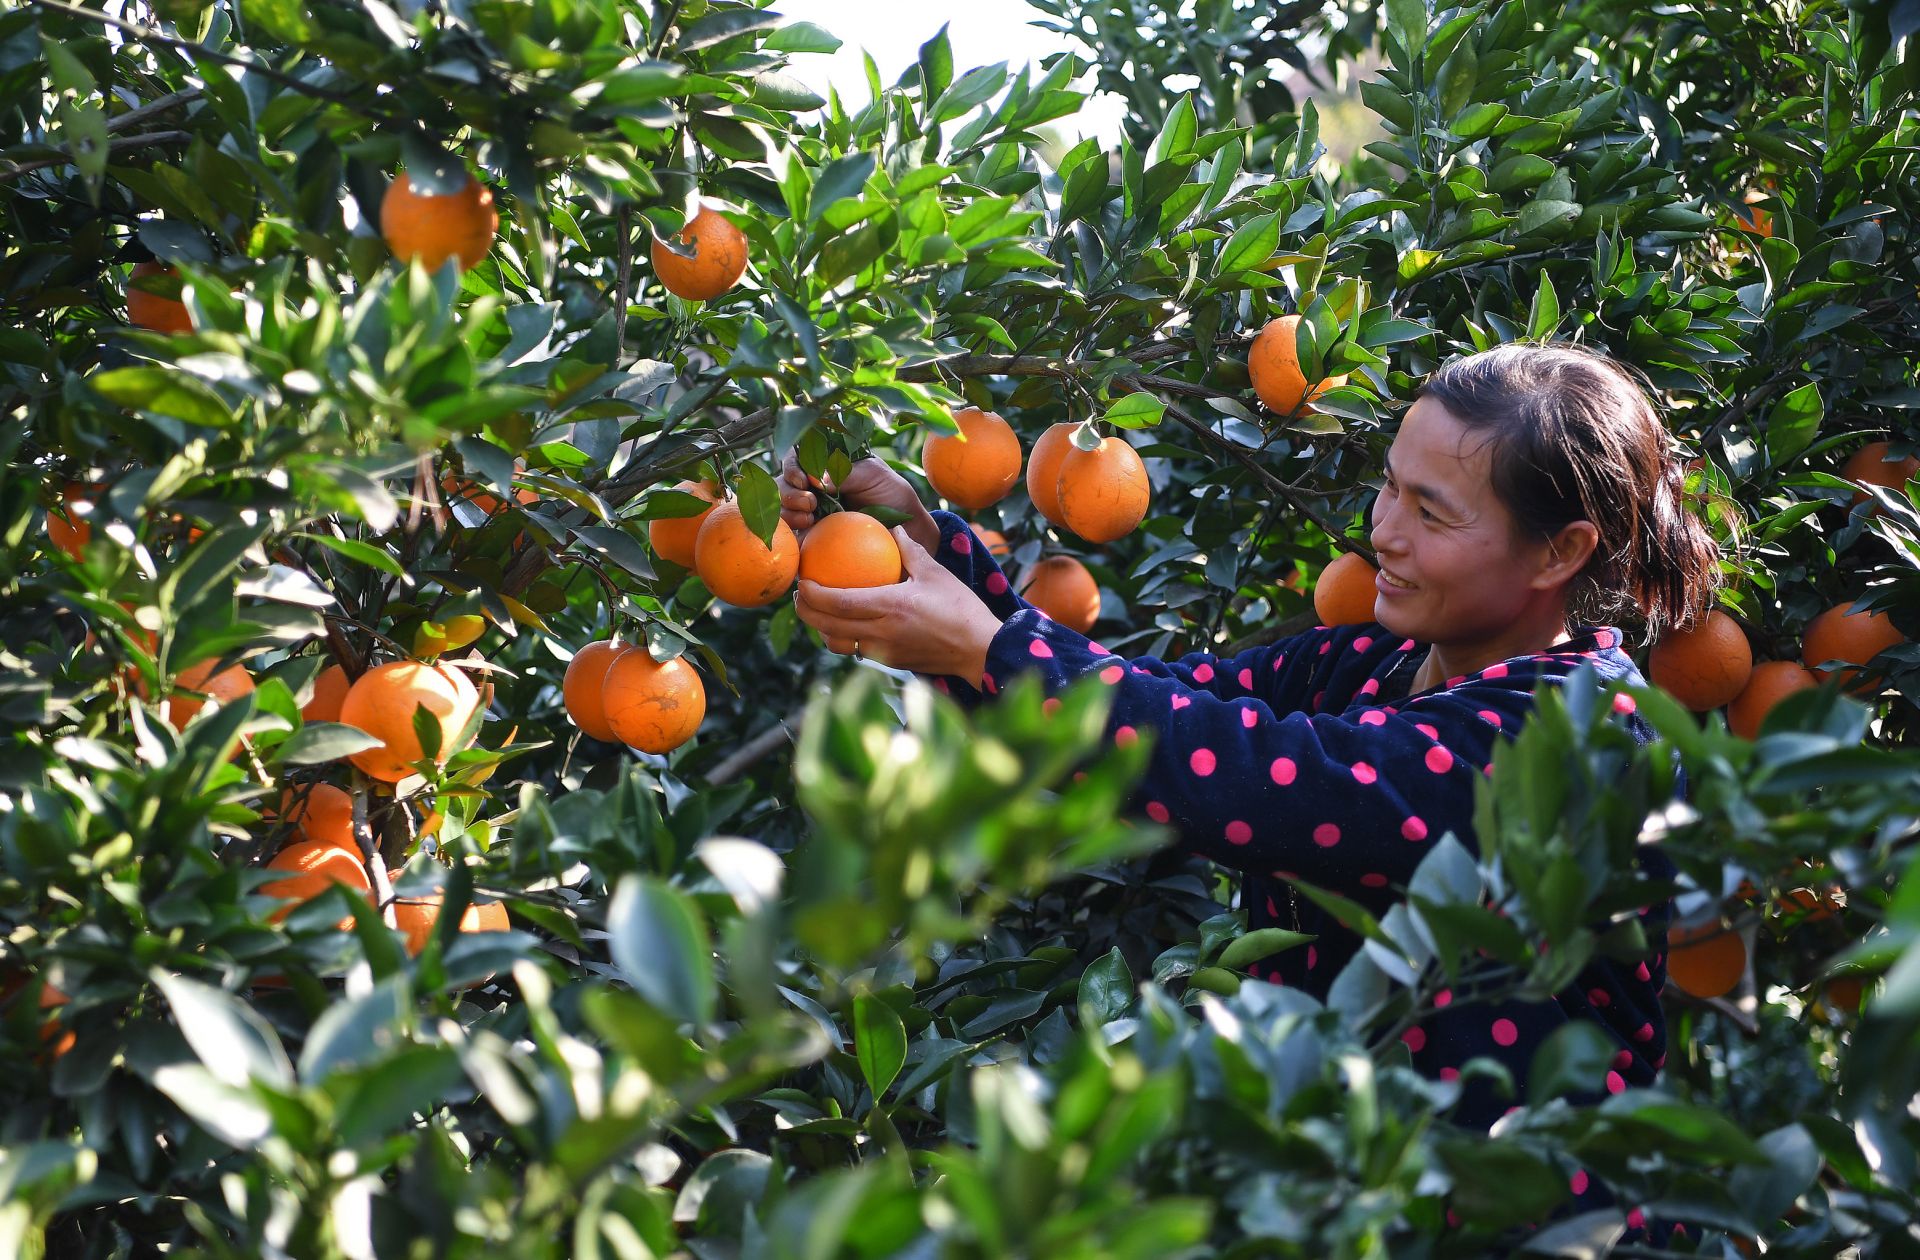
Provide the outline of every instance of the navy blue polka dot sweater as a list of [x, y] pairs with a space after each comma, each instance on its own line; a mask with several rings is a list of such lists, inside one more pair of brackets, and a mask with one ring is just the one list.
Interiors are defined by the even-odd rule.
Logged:
[[[1175, 661], [1121, 657], [1047, 617], [1014, 594], [995, 560], [956, 515], [935, 512], [942, 539], [936, 558], [977, 592], [1004, 624], [992, 642], [983, 679], [935, 681], [964, 704], [976, 704], [1028, 670], [1040, 673], [1051, 690], [1093, 673], [1115, 689], [1109, 731], [1122, 744], [1150, 727], [1156, 734], [1153, 756], [1135, 802], [1142, 813], [1177, 830], [1183, 846], [1241, 874], [1250, 927], [1295, 927], [1318, 938], [1253, 969], [1258, 978], [1325, 996], [1333, 979], [1361, 945], [1359, 939], [1291, 889], [1289, 875], [1323, 887], [1381, 913], [1395, 902], [1435, 840], [1451, 832], [1472, 849], [1474, 784], [1491, 766], [1494, 740], [1514, 734], [1533, 708], [1533, 689], [1590, 663], [1603, 678], [1642, 681], [1616, 629], [1586, 628], [1551, 652], [1516, 658], [1414, 695], [1408, 690], [1427, 650], [1376, 625], [1322, 628], [1225, 659], [1199, 652]], [[1504, 1062], [1523, 1091], [1532, 1054], [1554, 1029], [1576, 1019], [1590, 1020], [1611, 1034], [1618, 1050], [1592, 1097], [1652, 1083], [1664, 1061], [1663, 952], [1644, 964], [1595, 960], [1554, 1003], [1491, 1002], [1442, 992], [1436, 1010], [1404, 1035], [1417, 1070], [1451, 1080], [1470, 1057], [1488, 1056]], [[1488, 1127], [1511, 1105], [1474, 1077], [1453, 1116], [1460, 1123]], [[1665, 904], [1642, 912], [1655, 949], [1664, 950]], [[1642, 865], [1657, 878], [1673, 868], [1655, 852]], [[1653, 737], [1645, 722], [1629, 714], [1628, 723], [1643, 743]], [[1587, 1202], [1587, 1176], [1573, 1175], [1573, 1190]]]

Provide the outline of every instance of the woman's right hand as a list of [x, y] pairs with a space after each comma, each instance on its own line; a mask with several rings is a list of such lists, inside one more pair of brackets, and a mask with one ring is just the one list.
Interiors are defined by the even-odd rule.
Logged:
[[875, 506], [895, 509], [907, 516], [906, 528], [925, 546], [929, 530], [935, 547], [938, 539], [938, 530], [910, 482], [878, 457], [867, 457], [853, 464], [843, 484], [835, 488], [831, 478], [812, 478], [801, 469], [792, 450], [785, 457], [781, 480], [781, 517], [797, 533], [815, 524], [818, 503], [814, 488], [835, 493], [842, 507], [848, 511]]

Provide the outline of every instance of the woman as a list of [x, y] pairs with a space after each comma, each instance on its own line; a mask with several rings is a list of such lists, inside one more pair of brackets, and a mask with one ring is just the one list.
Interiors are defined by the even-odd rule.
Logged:
[[[1631, 613], [1654, 629], [1683, 623], [1709, 606], [1719, 575], [1717, 546], [1682, 503], [1683, 473], [1644, 391], [1610, 359], [1568, 346], [1512, 345], [1452, 361], [1430, 376], [1394, 438], [1371, 523], [1378, 565], [1376, 624], [1316, 630], [1224, 660], [1202, 652], [1171, 662], [1120, 658], [1020, 601], [983, 545], [954, 515], [926, 512], [905, 480], [875, 459], [856, 464], [841, 493], [847, 505], [886, 504], [914, 515], [897, 533], [910, 575], [899, 587], [843, 592], [801, 582], [796, 609], [836, 649], [937, 677], [962, 699], [998, 692], [1020, 671], [1038, 672], [1051, 690], [1092, 672], [1116, 689], [1109, 730], [1119, 743], [1152, 726], [1158, 738], [1139, 799], [1146, 815], [1176, 828], [1184, 846], [1243, 873], [1250, 927], [1293, 926], [1318, 937], [1312, 946], [1280, 955], [1260, 976], [1322, 996], [1360, 941], [1292, 892], [1282, 873], [1328, 888], [1379, 912], [1395, 901], [1433, 841], [1450, 831], [1472, 845], [1474, 781], [1490, 767], [1495, 738], [1513, 734], [1532, 710], [1534, 688], [1591, 664], [1602, 678], [1641, 682], [1612, 618]], [[1642, 965], [1596, 961], [1552, 1004], [1447, 1002], [1406, 1036], [1416, 1068], [1446, 1080], [1478, 1054], [1503, 1060], [1523, 1088], [1532, 1052], [1562, 1023], [1588, 1018], [1612, 1034], [1618, 1053], [1594, 1093], [1650, 1083], [1664, 1061], [1663, 954]], [[1460, 1123], [1490, 1125], [1508, 1104], [1475, 1079], [1454, 1116]], [[814, 500], [790, 463], [782, 510], [791, 526], [810, 525]], [[1665, 905], [1644, 911], [1657, 950], [1664, 945]], [[1628, 716], [1643, 743], [1652, 731]]]

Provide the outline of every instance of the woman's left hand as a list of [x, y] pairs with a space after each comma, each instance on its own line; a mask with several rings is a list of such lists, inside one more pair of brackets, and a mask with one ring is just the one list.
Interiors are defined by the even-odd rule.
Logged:
[[800, 581], [795, 598], [798, 617], [823, 635], [830, 650], [867, 657], [887, 666], [929, 675], [954, 675], [976, 686], [984, 673], [990, 643], [1002, 624], [976, 593], [933, 558], [900, 526], [891, 530], [904, 561], [905, 579], [894, 585], [871, 588], [831, 588], [809, 580]]

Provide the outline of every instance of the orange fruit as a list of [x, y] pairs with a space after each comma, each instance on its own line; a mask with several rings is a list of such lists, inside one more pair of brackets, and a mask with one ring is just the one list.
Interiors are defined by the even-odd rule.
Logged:
[[1022, 579], [1018, 593], [1028, 602], [1055, 621], [1082, 634], [1088, 633], [1098, 619], [1100, 611], [1100, 593], [1094, 578], [1079, 560], [1066, 556], [1053, 556], [1042, 560], [1030, 568]]
[[429, 270], [438, 270], [448, 259], [457, 259], [462, 270], [476, 266], [489, 252], [500, 222], [491, 191], [469, 175], [460, 191], [442, 195], [427, 194], [416, 188], [404, 168], [399, 170], [383, 198], [379, 212], [380, 231], [396, 258], [404, 262], [416, 259]]
[[998, 531], [977, 526], [969, 526], [991, 555], [997, 558], [1003, 558], [1011, 554], [1011, 548], [1003, 534]]
[[[656, 554], [684, 568], [694, 568], [696, 540], [700, 529], [711, 512], [711, 507], [695, 516], [674, 518], [657, 518], [648, 523], [649, 541]], [[672, 488], [687, 493], [716, 504], [720, 498], [719, 489], [713, 482], [705, 480], [682, 480]]]
[[1021, 475], [1022, 449], [1017, 434], [998, 414], [965, 407], [952, 415], [960, 431], [956, 435], [930, 434], [923, 445], [923, 464], [927, 478], [937, 494], [970, 511], [979, 511], [1005, 496]]
[[1062, 422], [1050, 426], [1035, 443], [1028, 459], [1026, 479], [1029, 496], [1036, 510], [1053, 525], [1063, 528], [1066, 524], [1060, 503], [1059, 479], [1060, 467], [1068, 452], [1074, 449], [1070, 435], [1078, 426], [1070, 422]]
[[1322, 569], [1314, 587], [1313, 598], [1316, 615], [1324, 626], [1336, 626], [1366, 624], [1374, 621], [1377, 596], [1375, 581], [1377, 570], [1365, 557], [1357, 553], [1346, 552]]
[[[437, 922], [443, 902], [440, 894], [420, 898], [396, 899], [392, 904], [396, 928], [405, 934], [407, 953], [416, 957], [422, 952]], [[464, 933], [503, 931], [510, 929], [504, 904], [497, 902], [470, 903], [462, 914], [458, 930]]]
[[1772, 229], [1770, 212], [1756, 204], [1766, 198], [1767, 194], [1759, 189], [1750, 189], [1744, 194], [1742, 207], [1735, 207], [1732, 212], [1734, 220], [1742, 230], [1763, 238], [1771, 238], [1774, 234]]
[[1145, 516], [1152, 495], [1144, 463], [1132, 445], [1118, 436], [1107, 436], [1095, 451], [1085, 451], [1070, 444], [1059, 469], [1059, 502], [1067, 527], [1089, 543], [1107, 543], [1131, 533]]
[[1312, 402], [1328, 390], [1345, 384], [1347, 376], [1343, 374], [1326, 378], [1309, 388], [1298, 360], [1296, 332], [1302, 317], [1298, 315], [1283, 315], [1269, 322], [1254, 339], [1249, 351], [1248, 370], [1255, 392], [1265, 406], [1276, 413], [1289, 414], [1301, 409], [1310, 414]]
[[[499, 511], [504, 504], [499, 497], [483, 489], [473, 479], [456, 477], [450, 474], [441, 481], [442, 492], [449, 500], [464, 499], [480, 509], [486, 515], [491, 516]], [[538, 500], [538, 495], [533, 489], [526, 487], [514, 487], [513, 492], [516, 502], [523, 506], [530, 505]]]
[[315, 678], [312, 698], [301, 709], [302, 722], [338, 722], [342, 704], [351, 684], [343, 667], [338, 664], [330, 664], [323, 668]]
[[382, 745], [352, 754], [350, 760], [370, 777], [394, 783], [415, 772], [409, 764], [425, 756], [413, 722], [416, 709], [423, 706], [436, 721], [441, 741], [435, 760], [442, 765], [457, 751], [456, 740], [480, 705], [480, 697], [462, 669], [413, 661], [395, 661], [373, 668], [352, 684], [342, 705], [340, 720], [382, 740]]
[[648, 651], [639, 648], [620, 655], [607, 670], [602, 701], [608, 723], [618, 740], [647, 753], [666, 753], [682, 745], [695, 734], [705, 714], [706, 702], [703, 682], [684, 657], [657, 663]]
[[605, 679], [610, 666], [619, 658], [633, 649], [633, 644], [611, 640], [591, 642], [579, 650], [570, 661], [563, 680], [563, 699], [570, 718], [579, 729], [593, 739], [613, 742], [616, 738], [606, 718], [603, 701]]
[[678, 234], [679, 241], [694, 248], [692, 257], [683, 256], [657, 239], [653, 242], [651, 253], [654, 270], [670, 293], [689, 301], [708, 301], [733, 288], [744, 272], [747, 261], [747, 241], [743, 231], [714, 209], [704, 204]]
[[75, 511], [74, 504], [92, 505], [92, 496], [89, 488], [78, 482], [69, 482], [61, 492], [64, 507], [57, 509], [50, 509], [47, 514], [46, 528], [49, 541], [78, 561], [84, 559], [84, 549], [91, 539], [91, 524], [87, 515]]
[[[130, 283], [127, 292], [128, 323], [152, 331], [174, 334], [192, 333], [193, 327], [190, 316], [183, 302], [176, 298], [149, 291], [135, 283]], [[132, 269], [130, 280], [136, 282], [152, 277], [177, 277], [177, 270], [154, 261], [137, 263]]]
[[1818, 677], [1798, 663], [1789, 661], [1766, 661], [1755, 666], [1747, 684], [1727, 707], [1728, 727], [1732, 733], [1746, 739], [1756, 739], [1765, 716], [1781, 699], [1794, 692], [1818, 686]]
[[711, 509], [696, 535], [694, 570], [717, 598], [738, 607], [759, 607], [770, 603], [788, 592], [798, 574], [799, 546], [793, 531], [783, 520], [776, 522], [772, 548], [747, 526], [737, 501], [730, 498]]
[[215, 660], [207, 660], [190, 666], [180, 672], [174, 680], [175, 694], [168, 700], [167, 719], [177, 731], [182, 730], [210, 699], [226, 704], [255, 691], [253, 679], [244, 666], [237, 664], [215, 673]]
[[1865, 994], [1865, 983], [1861, 976], [1849, 973], [1836, 976], [1826, 982], [1823, 991], [1823, 1000], [1830, 1009], [1849, 1014], [1857, 1014], [1861, 1011]]
[[1648, 654], [1650, 679], [1691, 710], [1701, 712], [1726, 706], [1744, 689], [1754, 669], [1751, 648], [1737, 621], [1716, 608], [1689, 628], [1668, 631]]
[[1811, 922], [1829, 919], [1843, 904], [1829, 891], [1818, 891], [1809, 887], [1798, 887], [1785, 892], [1778, 898], [1777, 907], [1781, 915], [1800, 915], [1804, 913], [1805, 921]]
[[1746, 968], [1747, 948], [1741, 936], [1716, 919], [1690, 927], [1675, 927], [1668, 935], [1667, 977], [1683, 991], [1697, 998], [1719, 997], [1731, 991], [1739, 982]]
[[842, 511], [823, 518], [807, 530], [800, 544], [798, 576], [834, 588], [868, 588], [896, 584], [904, 578], [904, 565], [897, 543], [886, 526], [866, 513]]
[[289, 789], [282, 793], [280, 812], [293, 823], [296, 835], [301, 839], [332, 844], [357, 851], [353, 833], [353, 805], [350, 795], [333, 784], [316, 783], [304, 790]]
[[[259, 891], [289, 902], [269, 915], [272, 922], [280, 922], [297, 906], [325, 892], [331, 885], [340, 884], [372, 900], [371, 882], [357, 850], [320, 840], [300, 840], [286, 846], [268, 864], [268, 869], [283, 873], [283, 877], [263, 884]], [[337, 924], [343, 930], [351, 927], [353, 920], [349, 916]]]
[[[1807, 626], [1803, 639], [1802, 660], [1818, 679], [1825, 681], [1829, 673], [1816, 668], [1825, 661], [1838, 660], [1864, 666], [1882, 651], [1906, 640], [1885, 612], [1848, 612], [1849, 604], [1840, 604], [1818, 615]], [[1861, 671], [1841, 670], [1840, 682], [1857, 694], [1875, 691], [1874, 683], [1851, 684]]]
[[[39, 1034], [42, 1043], [49, 1047], [52, 1058], [57, 1059], [72, 1049], [77, 1040], [77, 1035], [72, 1029], [61, 1031], [59, 1015], [55, 1014], [48, 1017], [42, 1025]], [[49, 981], [43, 981], [38, 1006], [43, 1011], [56, 1011], [70, 1002], [70, 997]]]
[[[1853, 454], [1842, 467], [1839, 475], [1846, 480], [1889, 489], [1903, 494], [1907, 483], [1920, 469], [1920, 458], [1910, 456], [1897, 460], [1889, 460], [1889, 442], [1876, 441], [1867, 444]], [[1865, 502], [1871, 497], [1865, 490], [1856, 492], [1851, 501], [1854, 506]]]

